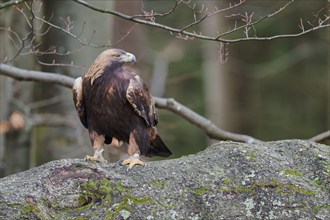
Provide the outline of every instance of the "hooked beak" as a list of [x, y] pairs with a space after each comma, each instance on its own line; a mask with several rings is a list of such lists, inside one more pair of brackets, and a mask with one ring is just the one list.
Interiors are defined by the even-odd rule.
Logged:
[[135, 55], [134, 55], [130, 53], [126, 52], [126, 54], [123, 54], [122, 57], [122, 62], [136, 62], [136, 58]]

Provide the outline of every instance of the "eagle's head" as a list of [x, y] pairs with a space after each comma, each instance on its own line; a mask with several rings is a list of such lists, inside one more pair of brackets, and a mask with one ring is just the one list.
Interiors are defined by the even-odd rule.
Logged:
[[91, 84], [93, 84], [93, 81], [104, 73], [106, 68], [115, 69], [126, 63], [136, 62], [136, 57], [132, 54], [125, 51], [121, 49], [116, 49], [112, 48], [104, 51], [98, 56], [88, 71], [85, 76], [86, 77], [91, 79]]
[[103, 60], [107, 63], [122, 63], [136, 62], [136, 57], [132, 54], [125, 51], [121, 49], [108, 49], [101, 53], [98, 58], [102, 59]]

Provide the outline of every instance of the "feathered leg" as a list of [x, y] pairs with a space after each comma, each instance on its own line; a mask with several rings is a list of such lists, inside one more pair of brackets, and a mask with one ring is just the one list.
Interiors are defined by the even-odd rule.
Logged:
[[144, 166], [145, 163], [139, 159], [140, 153], [139, 146], [138, 146], [134, 133], [135, 133], [134, 131], [130, 133], [129, 141], [128, 152], [129, 158], [123, 161], [122, 164], [123, 165], [128, 165], [129, 170], [130, 169], [135, 165], [140, 165]]
[[98, 134], [94, 131], [90, 131], [90, 137], [93, 147], [94, 152], [94, 156], [90, 156], [86, 155], [85, 160], [88, 161], [95, 161], [103, 163], [107, 163], [108, 162], [104, 159], [102, 154], [104, 150], [104, 147], [103, 149], [105, 139], [104, 135], [100, 135]]

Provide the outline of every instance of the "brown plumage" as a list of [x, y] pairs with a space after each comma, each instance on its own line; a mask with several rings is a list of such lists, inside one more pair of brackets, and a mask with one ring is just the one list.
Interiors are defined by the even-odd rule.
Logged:
[[77, 78], [73, 87], [73, 97], [76, 109], [83, 126], [88, 129], [94, 152], [94, 157], [87, 156], [86, 160], [94, 160], [102, 162], [106, 162], [102, 155], [104, 142], [110, 145], [112, 138], [128, 143], [128, 149], [129, 159], [124, 160], [123, 164], [128, 164], [130, 168], [137, 164], [145, 164], [138, 159], [140, 154], [147, 156], [170, 156], [171, 152], [164, 143], [156, 131], [157, 119], [153, 100], [146, 86], [140, 77], [134, 72], [127, 69], [123, 64], [130, 62], [135, 62], [135, 56], [120, 49], [108, 49], [100, 54], [96, 59], [84, 77]]

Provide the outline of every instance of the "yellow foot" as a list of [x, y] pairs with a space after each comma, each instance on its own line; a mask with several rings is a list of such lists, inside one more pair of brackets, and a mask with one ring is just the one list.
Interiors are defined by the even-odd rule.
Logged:
[[86, 161], [94, 161], [102, 163], [107, 163], [107, 159], [106, 161], [103, 157], [98, 157], [86, 155], [84, 159]]
[[100, 149], [102, 150], [97, 150], [94, 152], [94, 156], [90, 156], [86, 155], [84, 159], [86, 161], [94, 161], [102, 163], [107, 163], [107, 160], [104, 159], [102, 155], [102, 154], [104, 150], [105, 149]]
[[133, 169], [131, 168], [135, 165], [139, 165], [143, 166], [146, 164], [138, 158], [140, 157], [138, 156], [130, 156], [130, 157], [122, 162], [122, 165], [128, 165], [128, 169]]

